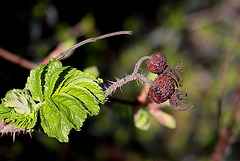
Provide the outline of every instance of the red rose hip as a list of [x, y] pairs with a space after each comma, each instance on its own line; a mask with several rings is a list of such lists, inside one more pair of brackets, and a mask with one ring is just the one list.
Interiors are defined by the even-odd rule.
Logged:
[[148, 60], [147, 63], [146, 62], [149, 71], [155, 74], [161, 74], [164, 69], [165, 69], [167, 62], [167, 60], [164, 54], [162, 53], [154, 53], [151, 57], [155, 58], [153, 59], [155, 60]]
[[161, 103], [166, 101], [166, 100], [170, 99], [173, 94], [174, 94], [175, 88], [175, 83], [174, 79], [166, 74], [161, 74], [155, 79], [155, 83], [149, 87], [149, 91], [148, 94], [151, 100], [157, 103]]

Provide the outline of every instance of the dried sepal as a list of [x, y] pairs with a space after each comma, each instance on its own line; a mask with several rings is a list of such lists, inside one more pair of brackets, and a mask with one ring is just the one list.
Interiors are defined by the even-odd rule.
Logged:
[[[185, 111], [193, 107], [193, 105], [190, 106], [186, 108], [183, 108], [179, 107], [179, 104], [189, 105], [189, 103], [183, 101], [187, 98], [187, 93], [185, 89], [185, 91], [181, 91], [178, 89], [176, 89], [174, 93], [170, 99], [169, 102], [171, 106], [172, 107], [176, 110], [181, 111]], [[183, 95], [183, 97], [182, 98], [179, 96]]]

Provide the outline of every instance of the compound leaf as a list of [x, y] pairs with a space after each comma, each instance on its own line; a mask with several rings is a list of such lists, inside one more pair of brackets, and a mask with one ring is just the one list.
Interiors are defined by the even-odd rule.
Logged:
[[31, 129], [36, 125], [38, 111], [39, 112], [41, 125], [44, 131], [48, 136], [53, 137], [62, 142], [68, 142], [68, 136], [72, 128], [73, 128], [79, 131], [88, 115], [86, 114], [97, 115], [100, 109], [99, 104], [104, 102], [105, 98], [104, 93], [99, 84], [99, 80], [95, 77], [89, 74], [68, 66], [64, 67], [62, 66], [61, 62], [52, 59], [46, 64], [42, 65], [38, 65], [35, 69], [31, 70], [24, 90], [13, 90], [8, 92], [2, 102], [3, 102], [0, 106], [0, 119], [5, 119], [6, 122], [11, 122], [18, 128], [24, 128]]
[[[74, 68], [68, 67], [62, 67], [61, 63], [53, 59], [46, 64], [46, 66], [42, 74], [41, 78], [45, 78], [40, 80], [43, 93], [43, 100], [40, 110], [41, 125], [43, 126], [43, 130], [48, 134], [48, 136], [57, 138], [59, 141], [66, 142], [68, 141], [68, 135], [71, 129], [74, 128], [79, 131], [88, 115], [86, 114], [94, 115], [98, 115], [100, 108], [98, 103], [104, 103], [105, 98], [104, 93], [102, 89], [99, 85], [98, 79], [91, 75], [83, 72]], [[29, 90], [33, 93], [36, 92]]]

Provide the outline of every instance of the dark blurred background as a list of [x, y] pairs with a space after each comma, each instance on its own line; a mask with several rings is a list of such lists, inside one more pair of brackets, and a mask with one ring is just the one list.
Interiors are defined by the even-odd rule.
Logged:
[[[103, 161], [149, 161], [178, 160], [189, 161], [196, 160], [205, 161], [215, 154], [217, 147], [224, 147], [227, 152], [220, 159], [232, 161], [240, 160], [240, 151], [239, 120], [235, 114], [239, 112], [240, 80], [240, 45], [238, 39], [240, 4], [240, 0], [204, 0], [200, 1], [194, 0], [124, 1], [78, 1], [70, 0], [66, 1], [54, 0], [30, 0], [28, 1], [5, 1], [0, 3], [0, 47], [34, 63], [39, 63], [60, 45], [65, 49], [85, 39], [116, 31], [125, 30], [133, 30], [133, 36], [124, 35], [112, 37], [85, 45], [75, 50], [74, 54], [62, 61], [63, 65], [70, 65], [81, 70], [89, 66], [97, 66], [101, 77], [107, 85], [107, 80], [114, 80], [114, 76], [121, 78], [127, 73], [131, 73], [136, 62], [143, 56], [159, 52], [165, 53], [169, 64], [177, 66], [181, 60], [184, 64], [182, 76], [184, 80], [183, 86], [188, 92], [187, 102], [194, 105], [193, 109], [183, 112], [176, 111], [167, 105], [162, 110], [172, 115], [176, 120], [178, 126], [174, 129], [166, 128], [157, 122], [155, 118], [150, 117], [151, 127], [146, 131], [140, 130], [134, 126], [132, 105], [114, 101], [103, 106], [98, 116], [87, 118], [80, 132], [72, 130], [69, 136], [69, 143], [61, 143], [54, 139], [48, 137], [42, 132], [33, 134], [32, 138], [28, 135], [22, 135], [16, 136], [16, 142], [12, 143], [12, 136], [3, 136], [0, 140], [0, 160], [73, 160], [86, 161], [90, 160]], [[4, 97], [7, 91], [13, 88], [23, 89], [30, 71], [0, 57], [0, 98]], [[134, 82], [125, 86], [114, 94], [115, 98], [132, 102], [136, 101], [143, 86]], [[147, 74], [146, 66], [142, 65], [142, 73]], [[227, 137], [221, 135], [223, 130], [227, 131]], [[218, 115], [220, 110], [222, 114]]]

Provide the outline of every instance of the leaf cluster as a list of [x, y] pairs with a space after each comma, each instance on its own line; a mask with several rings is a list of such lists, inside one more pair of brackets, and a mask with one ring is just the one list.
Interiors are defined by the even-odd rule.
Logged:
[[38, 114], [40, 117], [40, 123], [44, 131], [48, 136], [53, 137], [62, 142], [68, 142], [68, 136], [72, 128], [79, 131], [88, 115], [97, 115], [100, 109], [99, 104], [102, 104], [105, 99], [104, 93], [99, 84], [99, 80], [95, 77], [89, 74], [68, 66], [62, 66], [61, 62], [52, 59], [47, 64], [39, 65], [31, 71], [26, 83], [25, 89], [22, 90], [18, 89], [13, 89], [7, 93], [0, 106], [0, 119], [5, 119], [5, 121], [13, 124], [18, 128], [26, 128], [30, 130], [36, 125]]

